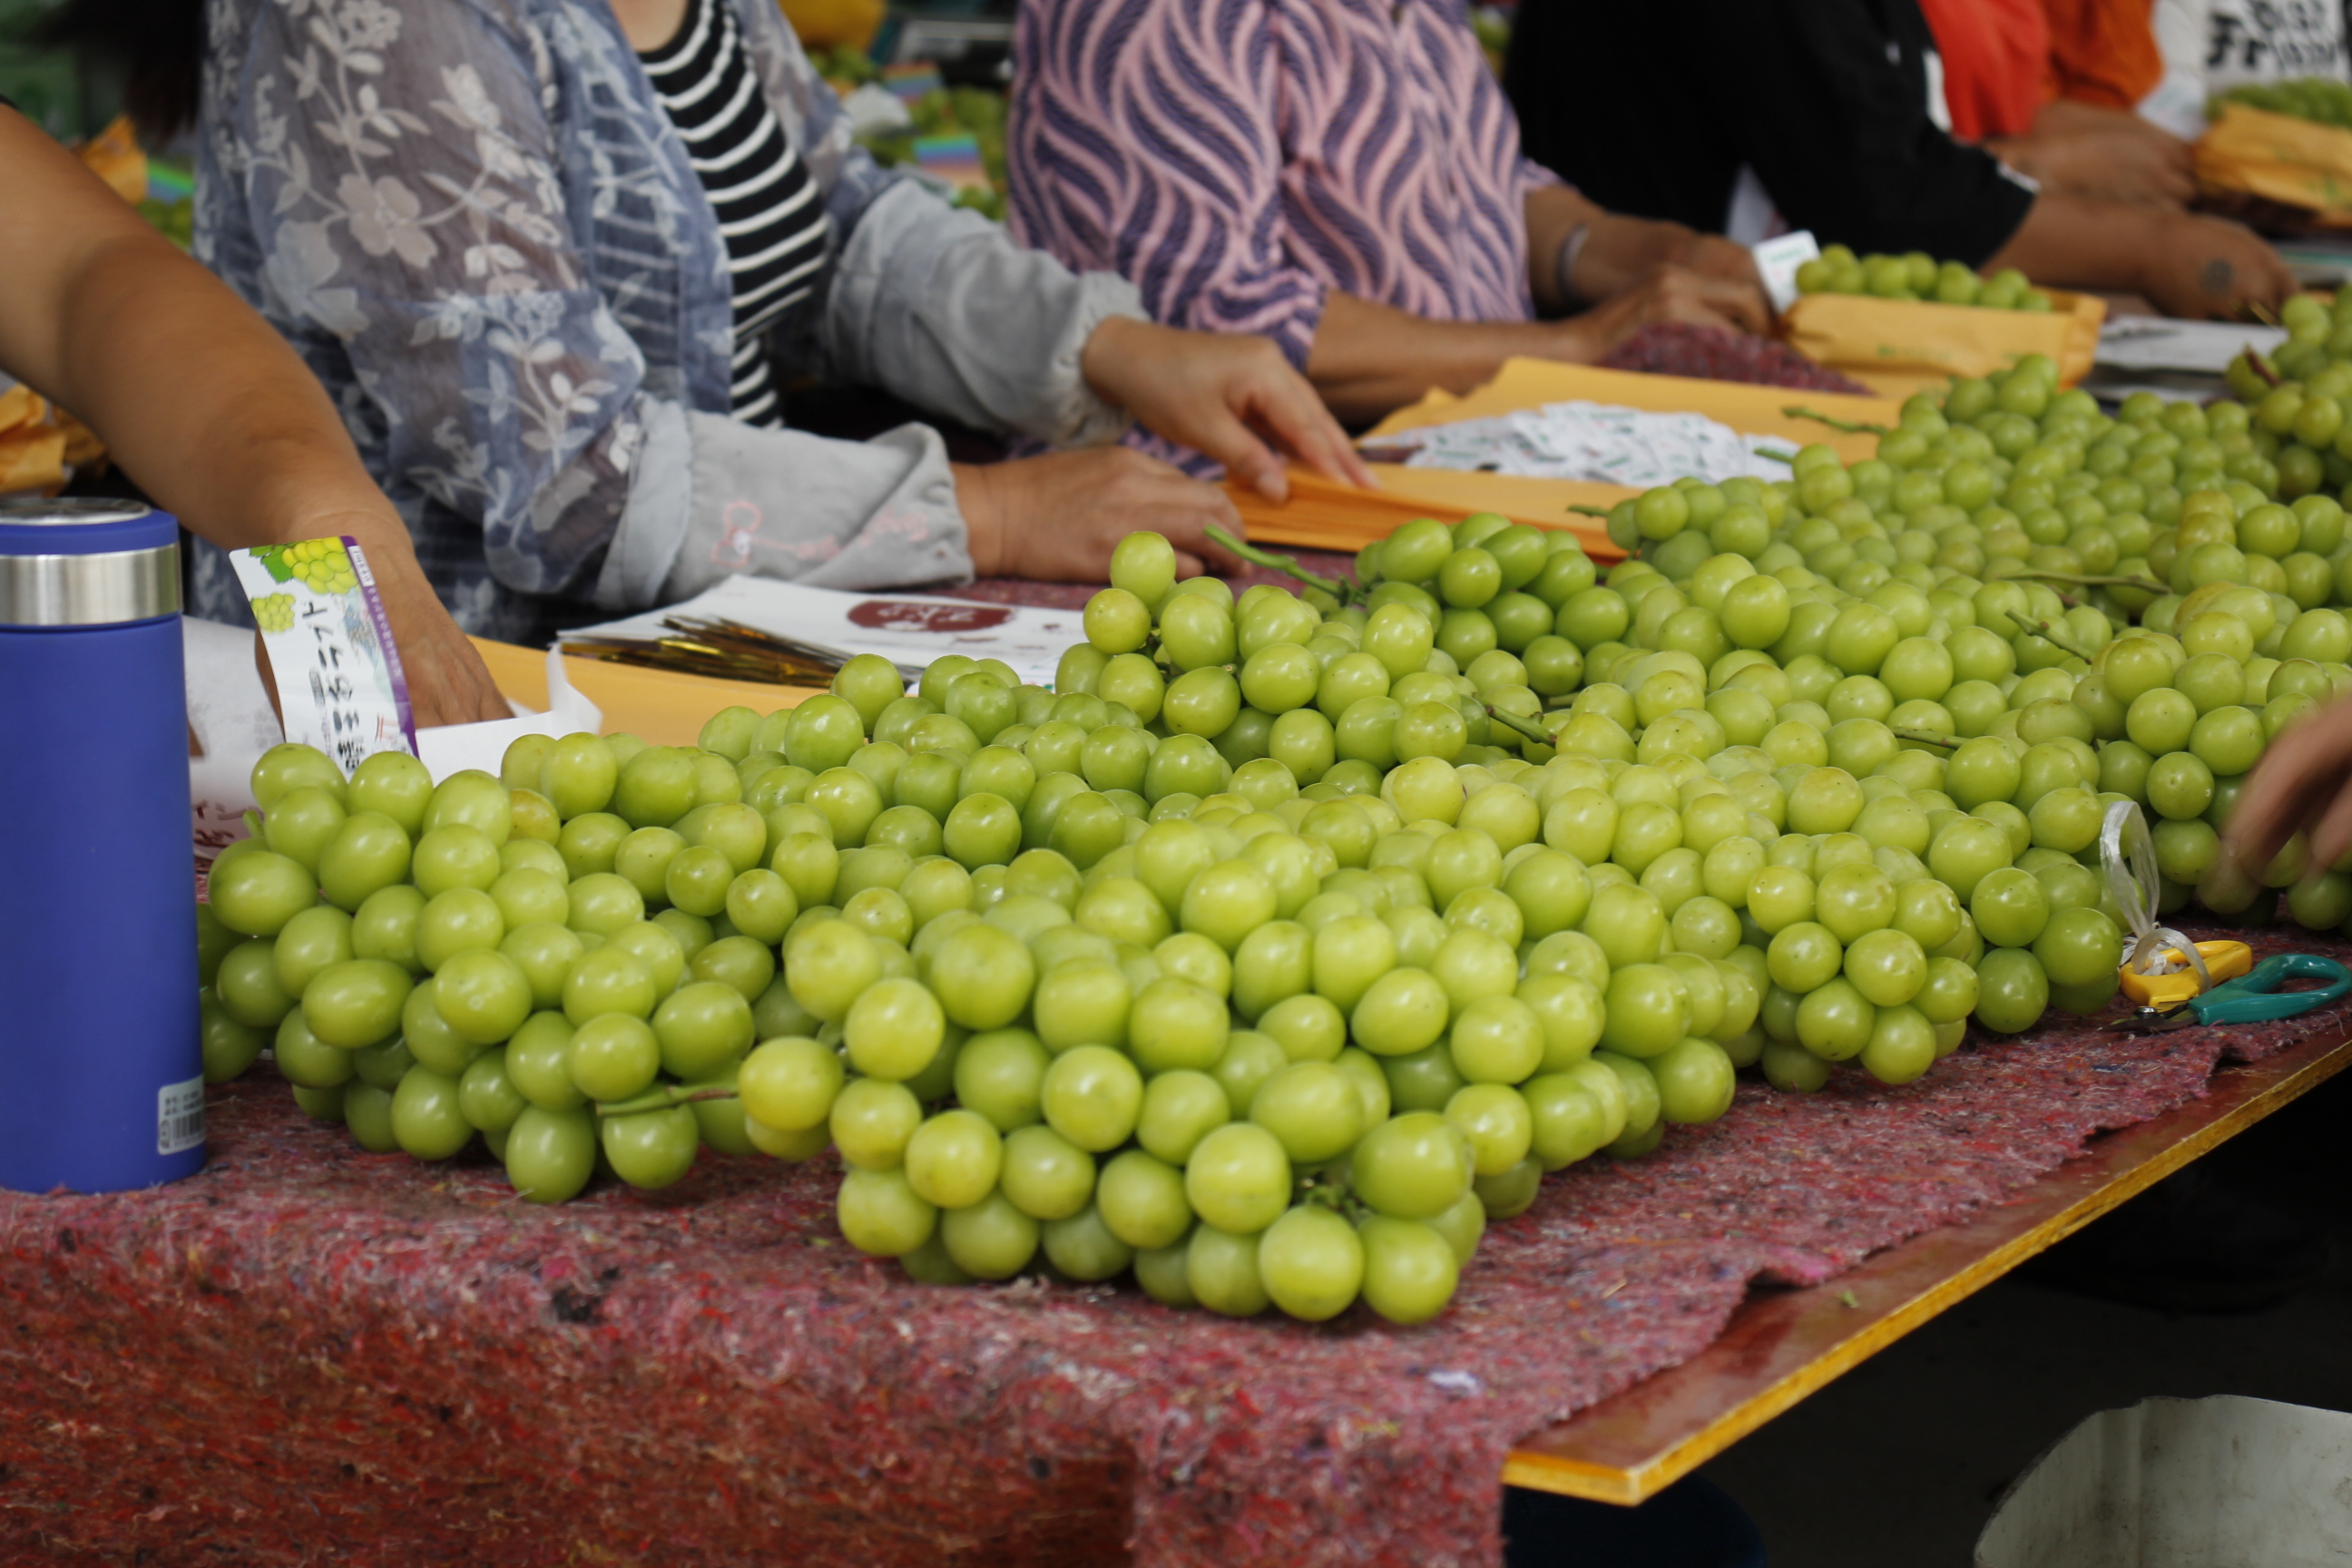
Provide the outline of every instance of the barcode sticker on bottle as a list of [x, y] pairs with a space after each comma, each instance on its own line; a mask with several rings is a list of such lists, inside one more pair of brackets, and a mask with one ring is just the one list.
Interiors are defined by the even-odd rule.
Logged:
[[165, 1086], [158, 1091], [158, 1155], [171, 1155], [203, 1145], [205, 1140], [205, 1080], [200, 1077], [177, 1084]]

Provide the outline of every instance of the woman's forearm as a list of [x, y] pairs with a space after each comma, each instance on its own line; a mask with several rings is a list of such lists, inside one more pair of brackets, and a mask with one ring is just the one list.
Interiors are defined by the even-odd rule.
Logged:
[[430, 725], [508, 716], [488, 672], [426, 584], [402, 518], [370, 478], [321, 385], [276, 332], [210, 273], [170, 245], [61, 148], [12, 110], [0, 109], [0, 366], [86, 421], [144, 491], [199, 536], [228, 549], [330, 535], [354, 537], [369, 558], [401, 649], [418, 722]]
[[2126, 290], [2144, 294], [2167, 314], [2187, 317], [2225, 316], [2249, 300], [2274, 306], [2295, 289], [2294, 278], [2274, 250], [2250, 230], [2224, 219], [2044, 191], [2000, 251], [1986, 264], [1987, 270], [2015, 267], [2041, 283], [2055, 286]]
[[1308, 379], [1335, 415], [1347, 423], [1370, 422], [1436, 388], [1464, 394], [1491, 379], [1506, 359], [1517, 355], [1567, 359], [1591, 357], [1574, 351], [1575, 331], [1565, 323], [1436, 321], [1358, 297], [1335, 291], [1327, 297], [1306, 369]]
[[0, 110], [0, 156], [12, 220], [0, 234], [0, 365], [88, 422], [142, 487], [199, 534], [226, 546], [306, 536], [313, 521], [332, 516], [408, 546], [397, 515], [366, 474], [327, 395], [293, 352], [224, 285], [148, 227], [135, 213], [38, 130], [11, 111]]

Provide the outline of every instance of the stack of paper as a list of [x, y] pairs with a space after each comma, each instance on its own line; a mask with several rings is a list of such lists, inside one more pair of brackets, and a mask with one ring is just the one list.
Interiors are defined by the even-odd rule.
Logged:
[[1600, 481], [1646, 489], [1688, 476], [1714, 482], [1736, 477], [1786, 478], [1796, 446], [1784, 437], [1746, 435], [1698, 414], [1654, 412], [1580, 401], [1546, 404], [1531, 410], [1394, 432], [1379, 437], [1376, 455], [1415, 468], [1486, 472], [1542, 479]]

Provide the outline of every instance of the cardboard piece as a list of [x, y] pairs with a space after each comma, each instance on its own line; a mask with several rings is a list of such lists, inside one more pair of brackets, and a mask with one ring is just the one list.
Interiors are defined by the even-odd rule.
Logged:
[[[514, 702], [533, 710], [548, 708], [550, 668], [561, 668], [568, 687], [599, 710], [598, 721], [572, 726], [603, 733], [628, 732], [656, 745], [693, 745], [709, 718], [727, 707], [742, 705], [764, 713], [795, 705], [817, 694], [819, 689], [721, 680], [558, 655], [477, 637], [472, 639], [502, 693]], [[438, 731], [420, 731], [420, 741]]]

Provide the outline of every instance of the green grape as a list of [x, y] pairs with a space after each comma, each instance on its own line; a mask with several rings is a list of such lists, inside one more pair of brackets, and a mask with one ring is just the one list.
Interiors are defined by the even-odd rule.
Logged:
[[1443, 1212], [1459, 1199], [1474, 1174], [1470, 1144], [1446, 1117], [1429, 1110], [1409, 1110], [1371, 1130], [1357, 1142], [1350, 1159], [1349, 1181], [1357, 1195], [1380, 1213], [1403, 1218], [1427, 1219]]
[[1286, 1208], [1291, 1188], [1290, 1158], [1276, 1133], [1252, 1122], [1233, 1122], [1211, 1131], [1197, 1145], [1185, 1171], [1185, 1198], [1208, 1226], [1237, 1235], [1254, 1234], [1270, 1225]]
[[1458, 1280], [1458, 1264], [1448, 1242], [1426, 1224], [1412, 1219], [1377, 1215], [1365, 1221], [1359, 1231], [1363, 1255], [1361, 1293], [1367, 1304], [1385, 1320], [1404, 1327], [1425, 1321], [1440, 1313], [1451, 1299]]
[[405, 1073], [394, 1091], [390, 1107], [390, 1129], [399, 1147], [415, 1160], [432, 1163], [452, 1157], [472, 1141], [477, 1131], [462, 1113], [458, 1080], [420, 1066]]
[[1353, 1303], [1362, 1283], [1365, 1266], [1364, 1248], [1354, 1228], [1333, 1209], [1310, 1205], [1290, 1209], [1265, 1230], [1257, 1246], [1257, 1263], [1264, 1289], [1274, 1304], [1294, 1318], [1307, 1321], [1327, 1321]]
[[2050, 994], [2048, 980], [2034, 954], [2022, 947], [2005, 947], [1989, 952], [1977, 971], [1980, 993], [1975, 1015], [1986, 1027], [2005, 1033], [2017, 1033], [2031, 1027], [2047, 1007]]
[[581, 1193], [595, 1172], [599, 1139], [593, 1117], [583, 1109], [554, 1110], [534, 1103], [520, 1113], [507, 1134], [503, 1159], [507, 1175], [516, 1193], [530, 1201], [545, 1204], [562, 1203]]
[[1361, 1098], [1347, 1074], [1329, 1063], [1306, 1061], [1290, 1064], [1267, 1079], [1252, 1100], [1251, 1121], [1273, 1133], [1294, 1163], [1311, 1164], [1336, 1157], [1356, 1142], [1364, 1121]]

